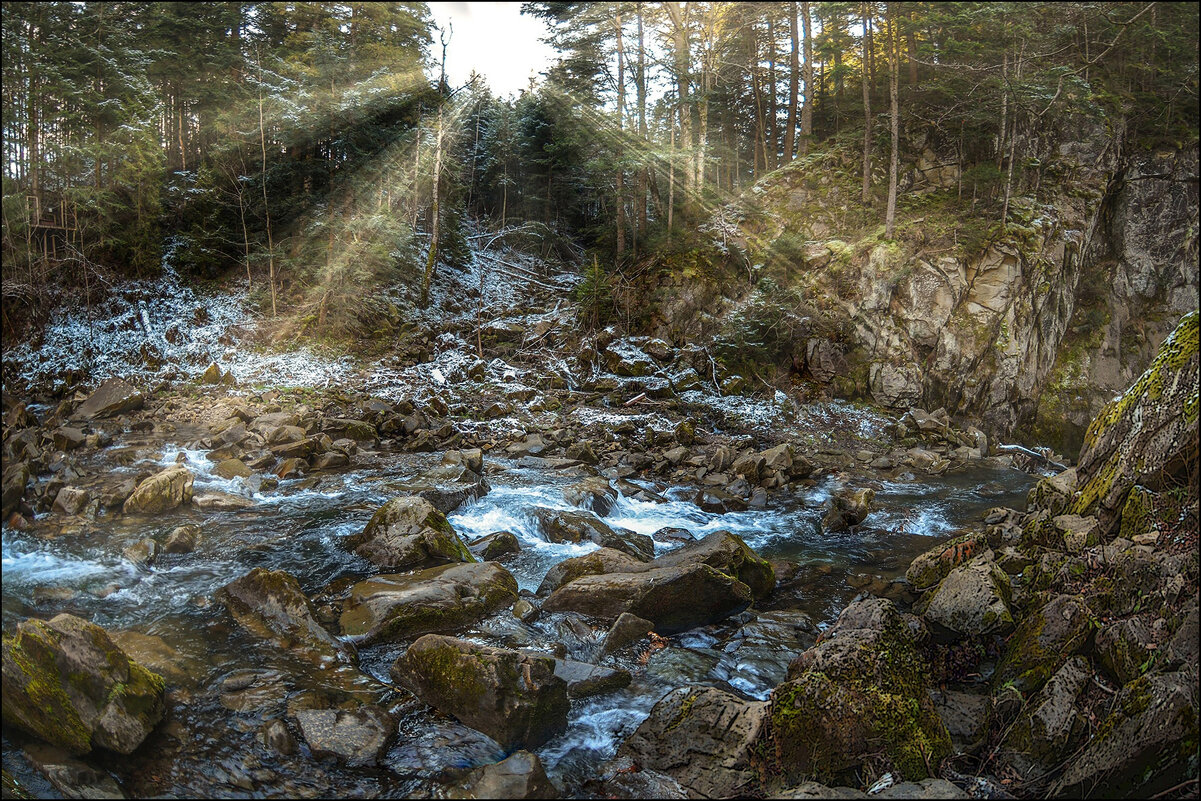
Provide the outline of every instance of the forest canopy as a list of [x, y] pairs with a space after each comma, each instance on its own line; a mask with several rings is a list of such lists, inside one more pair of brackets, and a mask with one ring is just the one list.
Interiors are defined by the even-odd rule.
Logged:
[[581, 244], [597, 256], [597, 278], [677, 245], [713, 210], [763, 176], [830, 142], [858, 154], [863, 204], [893, 233], [897, 202], [906, 193], [906, 166], [931, 153], [958, 163], [959, 194], [1005, 225], [1011, 197], [1038, 192], [1064, 131], [1106, 130], [1129, 149], [1196, 144], [1198, 124], [1198, 6], [1188, 3], [537, 2], [521, 10], [545, 21], [560, 60], [516, 97], [495, 98], [481, 79], [452, 87], [445, 78], [443, 40], [424, 3], [214, 3], [10, 2], [3, 4], [3, 285], [6, 336], [63, 298], [98, 292], [116, 276], [153, 276], [164, 264], [201, 278], [241, 273], [266, 315], [290, 308], [317, 325], [365, 335], [380, 314], [365, 287], [396, 287], [417, 305], [437, 264], [464, 259], [469, 228], [531, 223]]

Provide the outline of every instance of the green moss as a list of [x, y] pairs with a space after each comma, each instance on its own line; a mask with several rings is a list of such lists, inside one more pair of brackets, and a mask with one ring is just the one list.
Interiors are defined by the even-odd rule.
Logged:
[[[65, 688], [55, 659], [57, 636], [43, 621], [30, 620], [21, 624], [16, 637], [3, 639], [4, 661], [14, 664], [24, 681], [20, 690], [13, 686], [12, 697], [6, 691], [3, 706], [3, 719], [73, 753], [85, 753], [91, 750], [91, 732], [81, 719]], [[22, 694], [29, 702], [21, 699]]]
[[431, 647], [426, 647], [412, 657], [411, 665], [413, 670], [423, 676], [429, 677], [428, 681], [457, 697], [469, 709], [479, 704], [488, 689], [475, 669], [473, 660], [449, 644], [439, 643]]

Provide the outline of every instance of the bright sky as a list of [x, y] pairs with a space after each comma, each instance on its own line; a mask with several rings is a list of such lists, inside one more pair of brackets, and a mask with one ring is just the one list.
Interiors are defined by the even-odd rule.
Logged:
[[[473, 69], [485, 77], [494, 94], [504, 97], [528, 87], [531, 72], [536, 75], [549, 68], [555, 57], [554, 50], [539, 39], [547, 32], [543, 20], [520, 14], [521, 2], [431, 2], [427, 4], [436, 23], [444, 27], [449, 23], [453, 25], [453, 32], [447, 51], [447, 70], [449, 82], [454, 89], [466, 83]], [[430, 51], [436, 63], [441, 57], [441, 46], [437, 32], [433, 32], [434, 40]]]

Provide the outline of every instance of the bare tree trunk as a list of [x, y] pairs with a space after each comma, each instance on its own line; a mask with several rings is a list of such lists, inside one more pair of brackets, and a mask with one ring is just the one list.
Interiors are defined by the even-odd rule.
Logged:
[[617, 133], [616, 158], [617, 162], [616, 181], [616, 256], [619, 261], [625, 250], [625, 221], [624, 172], [622, 164], [622, 138], [624, 134], [624, 106], [625, 100], [624, 53], [621, 14], [616, 14], [615, 19], [615, 37], [616, 35], [618, 100], [617, 111]]
[[[682, 9], [680, 2], [665, 2], [664, 6], [668, 13], [673, 27], [674, 59], [676, 68], [677, 98], [682, 146], [687, 149], [691, 144], [691, 117], [689, 103], [689, 64], [690, 58], [687, 21], [687, 9]], [[689, 170], [685, 169], [683, 173], [684, 183], [683, 187], [686, 197], [689, 187]]]
[[862, 5], [862, 15], [864, 31], [863, 46], [862, 84], [865, 122], [864, 129], [863, 170], [862, 181], [862, 203], [868, 205], [870, 201], [872, 118], [870, 104], [870, 94], [868, 61], [871, 43], [870, 38], [870, 19], [869, 4], [865, 1]]
[[803, 73], [804, 83], [804, 99], [801, 111], [801, 136], [798, 149], [800, 155], [805, 155], [808, 151], [813, 132], [813, 112], [816, 98], [814, 84], [814, 77], [810, 7], [810, 2], [802, 2], [800, 6], [802, 27], [804, 67]]
[[263, 106], [263, 75], [261, 57], [256, 53], [259, 74], [258, 89], [258, 110], [260, 133], [261, 159], [261, 173], [266, 231], [268, 239], [269, 281], [272, 303], [272, 318], [276, 317], [277, 311], [276, 279], [275, 272], [273, 243], [267, 189], [267, 159], [265, 143], [265, 130]]
[[793, 0], [789, 4], [789, 17], [791, 48], [790, 52], [789, 93], [783, 155], [785, 163], [791, 162], [795, 156], [795, 132], [797, 120], [797, 113], [799, 74], [799, 63], [798, 58], [800, 41], [799, 43], [797, 3]]
[[431, 236], [426, 265], [421, 288], [421, 304], [424, 308], [428, 303], [429, 289], [436, 270], [436, 265], [440, 227], [440, 215], [439, 211], [440, 191], [439, 186], [443, 152], [443, 106], [439, 106], [438, 124], [435, 147], [435, 162], [432, 186], [431, 229]]
[[640, 157], [641, 166], [639, 171], [637, 188], [638, 198], [636, 205], [637, 213], [637, 226], [636, 235], [644, 235], [647, 229], [647, 192], [648, 170], [646, 164], [646, 149], [648, 145], [648, 132], [646, 116], [646, 88], [645, 55], [642, 4], [640, 1], [637, 5], [638, 44], [638, 69], [637, 92], [639, 120], [639, 132], [643, 151]]
[[675, 156], [676, 152], [675, 131], [675, 125], [669, 125], [670, 135], [669, 182], [669, 186], [667, 210], [667, 220], [668, 240], [670, 241], [671, 232], [673, 228], [674, 202], [675, 186]]
[[769, 48], [768, 55], [769, 65], [768, 88], [768, 141], [767, 154], [769, 171], [774, 170], [779, 166], [779, 158], [778, 151], [779, 145], [777, 107], [776, 74], [775, 65], [776, 55], [775, 31], [773, 18], [769, 15], [768, 22], [768, 36]]
[[887, 43], [887, 51], [889, 67], [890, 113], [890, 126], [891, 140], [888, 203], [887, 203], [885, 238], [891, 240], [894, 234], [896, 209], [899, 135], [898, 78], [898, 39], [892, 2], [886, 5]]

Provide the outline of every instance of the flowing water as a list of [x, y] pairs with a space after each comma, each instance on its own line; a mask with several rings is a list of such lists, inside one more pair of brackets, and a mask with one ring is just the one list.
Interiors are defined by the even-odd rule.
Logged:
[[[150, 786], [161, 792], [245, 793], [245, 768], [235, 764], [255, 729], [243, 714], [244, 733], [222, 732], [231, 713], [212, 701], [219, 683], [234, 671], [279, 668], [282, 659], [261, 643], [249, 641], [210, 600], [217, 589], [255, 567], [288, 570], [309, 594], [376, 573], [375, 567], [340, 546], [343, 538], [362, 529], [376, 508], [395, 494], [394, 488], [434, 465], [435, 455], [365, 456], [361, 470], [283, 481], [273, 492], [254, 493], [239, 479], [218, 478], [204, 452], [167, 444], [151, 457], [126, 469], [158, 469], [181, 460], [196, 474], [195, 491], [218, 490], [248, 497], [255, 505], [232, 512], [179, 511], [150, 518], [106, 518], [47, 540], [7, 529], [3, 530], [3, 613], [6, 632], [22, 618], [72, 612], [112, 630], [131, 629], [165, 639], [196, 678], [184, 724], [191, 732], [190, 757], [173, 755], [169, 774]], [[645, 484], [665, 497], [660, 504], [621, 496], [605, 522], [650, 536], [667, 527], [684, 528], [697, 538], [722, 528], [738, 535], [763, 556], [820, 568], [793, 604], [815, 628], [827, 626], [855, 593], [846, 578], [866, 570], [887, 579], [902, 575], [910, 559], [993, 506], [1019, 503], [1032, 479], [1013, 469], [981, 467], [919, 481], [877, 483], [877, 508], [854, 533], [833, 535], [819, 531], [822, 506], [838, 478], [831, 478], [798, 492], [775, 492], [766, 509], [722, 514], [707, 513], [688, 500], [689, 490]], [[636, 678], [626, 690], [574, 702], [569, 730], [539, 750], [551, 777], [575, 787], [638, 725], [661, 695], [683, 684], [711, 684], [762, 700], [783, 677], [789, 660], [812, 640], [813, 632], [797, 629], [797, 614], [765, 613], [745, 627], [716, 624], [669, 638], [670, 647], [625, 665]], [[534, 590], [553, 563], [594, 550], [593, 544], [551, 544], [542, 539], [530, 510], [541, 507], [569, 509], [561, 490], [575, 479], [497, 459], [489, 461], [492, 491], [448, 516], [466, 541], [503, 529], [516, 534], [523, 550], [505, 563], [523, 589]], [[401, 721], [402, 734], [384, 761], [391, 771], [328, 768], [330, 776], [378, 777], [365, 784], [389, 795], [413, 789], [397, 778], [437, 775], [438, 771], [494, 761], [500, 754], [494, 742], [465, 727], [421, 711]], [[570, 657], [593, 655], [605, 631], [565, 630], [559, 617], [550, 615], [529, 626], [502, 614], [466, 634], [479, 642], [546, 649], [567, 642]], [[198, 522], [204, 532], [193, 554], [160, 556], [151, 568], [137, 567], [122, 556], [123, 548], [145, 537], [162, 539], [176, 524]], [[360, 650], [360, 669], [384, 682], [401, 646], [383, 645]], [[656, 540], [657, 553], [679, 547], [679, 541]], [[286, 787], [304, 793], [304, 781]], [[210, 771], [214, 759], [227, 770]], [[312, 778], [313, 792], [325, 785]]]

